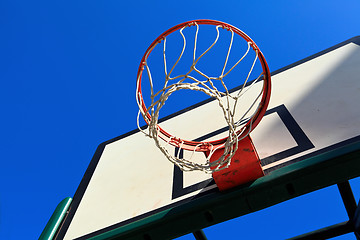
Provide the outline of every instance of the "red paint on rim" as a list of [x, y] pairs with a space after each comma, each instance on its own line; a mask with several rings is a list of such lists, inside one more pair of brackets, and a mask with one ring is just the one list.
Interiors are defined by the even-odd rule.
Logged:
[[[229, 24], [220, 21], [212, 20], [202, 19], [198, 20], [188, 21], [177, 25], [167, 30], [152, 42], [152, 43], [148, 48], [143, 57], [139, 66], [137, 76], [137, 90], [138, 100], [144, 112], [147, 112], [147, 108], [142, 97], [141, 81], [146, 59], [150, 54], [153, 48], [167, 36], [172, 33], [186, 26], [194, 26], [195, 24], [202, 25], [212, 25], [217, 26], [219, 25], [225, 29], [230, 29], [248, 42], [251, 42], [251, 46], [254, 51], [258, 50], [258, 57], [262, 66], [263, 74], [263, 92], [261, 101], [258, 109], [253, 118], [252, 125], [250, 121], [241, 129], [237, 132], [239, 133], [243, 130], [243, 134], [238, 137], [241, 138], [245, 136], [255, 128], [261, 120], [265, 113], [270, 99], [271, 91], [271, 74], [264, 56], [253, 40], [239, 29]], [[159, 137], [170, 144], [176, 147], [180, 147], [184, 150], [205, 152], [222, 146], [226, 141], [228, 137], [212, 141], [198, 142], [177, 138], [163, 129], [158, 124], [159, 132]], [[145, 122], [149, 124], [151, 117], [149, 113], [146, 114]]]

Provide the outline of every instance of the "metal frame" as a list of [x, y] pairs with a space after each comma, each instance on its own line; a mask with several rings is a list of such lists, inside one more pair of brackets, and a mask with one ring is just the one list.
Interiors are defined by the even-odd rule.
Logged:
[[288, 239], [289, 240], [318, 240], [327, 239], [354, 232], [356, 239], [360, 240], [359, 228], [357, 227], [359, 222], [359, 213], [360, 211], [356, 202], [350, 185], [348, 181], [342, 182], [337, 184], [337, 185], [344, 204], [346, 210], [350, 220], [337, 224], [333, 225], [323, 228], [307, 233]]
[[[86, 239], [90, 238], [94, 240], [117, 239], [149, 240], [158, 239], [172, 239], [193, 232], [195, 239], [206, 240], [206, 236], [200, 229], [269, 207], [273, 205], [296, 197], [331, 185], [337, 184], [350, 220], [292, 238], [290, 240], [319, 239], [324, 239], [352, 232], [358, 237], [360, 236], [360, 211], [356, 203], [348, 180], [360, 176], [360, 142], [358, 141], [337, 149], [328, 151], [300, 162], [279, 169], [245, 186], [238, 187], [226, 194], [217, 192], [201, 197], [183, 205], [168, 209], [148, 217], [140, 221], [133, 222], [124, 226], [90, 234], [78, 239]], [[225, 205], [216, 204], [220, 201], [229, 203]], [[62, 224], [56, 224], [58, 228]]]
[[[167, 239], [175, 238], [234, 218], [269, 207], [276, 204], [296, 197], [331, 185], [341, 183], [350, 179], [360, 176], [360, 142], [356, 142], [337, 149], [326, 152], [319, 155], [277, 170], [268, 175], [261, 178], [248, 185], [239, 187], [225, 194], [217, 192], [195, 199], [188, 203], [159, 212], [140, 221], [133, 222], [126, 225], [110, 229], [104, 229], [79, 238], [77, 239], [91, 239], [95, 240], [116, 239], [142, 240]], [[219, 206], [218, 202], [226, 202], [229, 204]], [[346, 226], [347, 232], [351, 230]]]

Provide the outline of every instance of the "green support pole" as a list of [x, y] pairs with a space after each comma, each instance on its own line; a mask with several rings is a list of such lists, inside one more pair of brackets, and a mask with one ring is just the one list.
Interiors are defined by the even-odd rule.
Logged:
[[39, 238], [39, 240], [52, 240], [54, 237], [58, 229], [67, 213], [67, 211], [72, 201], [72, 198], [68, 197], [67, 197], [59, 203], [55, 210], [44, 229]]
[[203, 230], [199, 229], [201, 230], [198, 230], [194, 232], [193, 233], [194, 236], [196, 240], [207, 240], [205, 233], [204, 234]]

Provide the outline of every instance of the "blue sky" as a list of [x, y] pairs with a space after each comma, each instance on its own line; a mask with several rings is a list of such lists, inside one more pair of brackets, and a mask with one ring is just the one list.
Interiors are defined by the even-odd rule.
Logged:
[[[237, 26], [253, 38], [261, 48], [272, 71], [276, 70], [360, 34], [358, 17], [360, 2], [355, 0], [331, 1], [188, 1], [117, 1], [113, 0], [101, 1], [43, 1], [1, 0], [0, 5], [0, 36], [1, 126], [0, 211], [0, 239], [37, 239], [41, 233], [57, 204], [63, 199], [74, 194], [97, 146], [101, 143], [136, 128], [137, 106], [135, 100], [135, 84], [138, 65], [143, 54], [150, 43], [162, 32], [176, 24], [189, 20], [206, 18], [220, 20]], [[278, 205], [204, 230], [210, 240], [226, 235], [232, 238], [259, 239], [282, 239], [346, 220], [346, 214], [335, 186]], [[360, 195], [360, 181], [356, 179], [351, 181], [357, 201]], [[337, 239], [355, 239], [351, 234]], [[194, 239], [191, 235], [180, 239]]]

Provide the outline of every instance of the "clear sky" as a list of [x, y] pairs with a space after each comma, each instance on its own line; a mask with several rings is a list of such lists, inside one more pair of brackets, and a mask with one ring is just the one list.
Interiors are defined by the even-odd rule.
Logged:
[[[315, 1], [311, 0], [295, 1], [203, 1], [151, 1], [79, 0], [47, 1], [1, 0], [0, 5], [0, 83], [1, 124], [0, 211], [0, 239], [14, 240], [38, 238], [58, 203], [67, 196], [72, 197], [97, 147], [100, 143], [125, 133], [136, 128], [137, 106], [135, 100], [135, 84], [138, 65], [143, 54], [150, 43], [162, 32], [176, 24], [189, 20], [206, 18], [220, 20], [237, 26], [253, 38], [265, 53], [271, 72], [360, 34], [359, 20], [360, 2], [355, 0], [331, 1]], [[344, 221], [347, 217], [336, 187], [333, 186], [252, 214], [205, 229], [208, 239], [219, 239], [227, 236], [231, 239], [282, 239]], [[351, 181], [357, 201], [360, 195], [360, 181], [356, 179]], [[355, 239], [351, 234], [337, 239]], [[179, 239], [194, 239], [190, 234]]]

